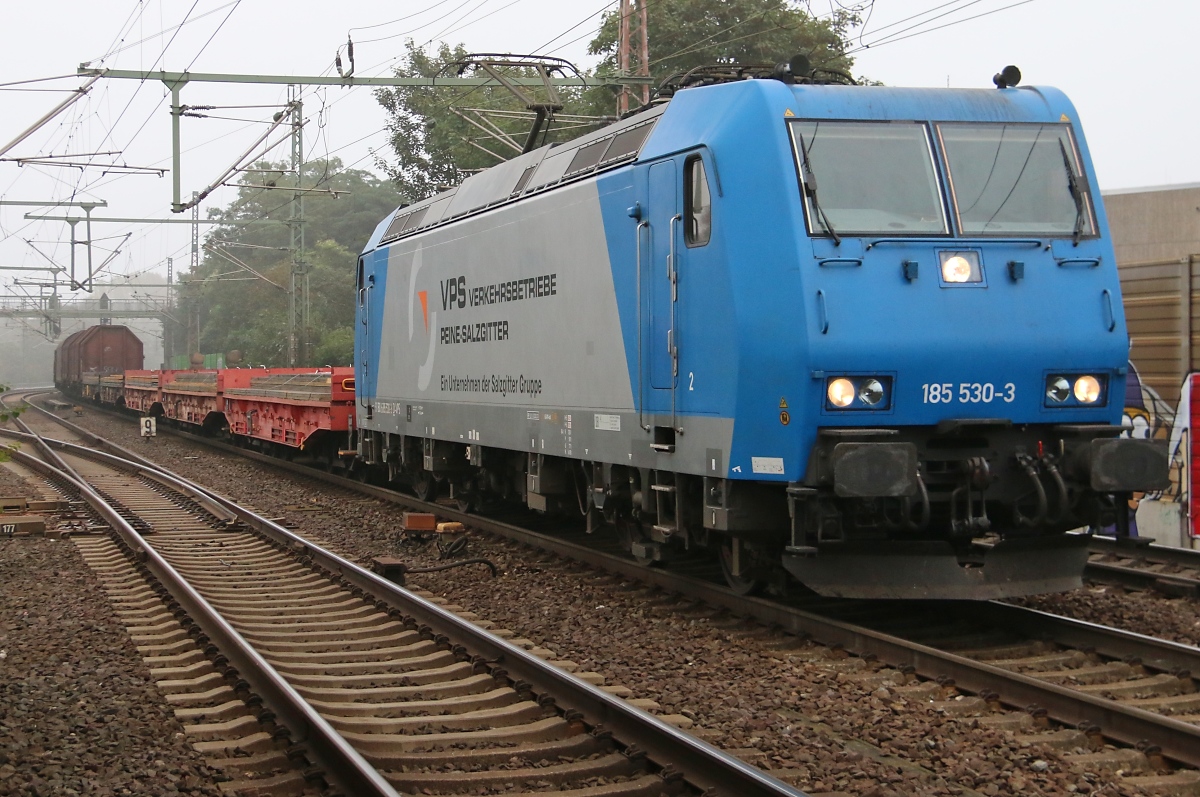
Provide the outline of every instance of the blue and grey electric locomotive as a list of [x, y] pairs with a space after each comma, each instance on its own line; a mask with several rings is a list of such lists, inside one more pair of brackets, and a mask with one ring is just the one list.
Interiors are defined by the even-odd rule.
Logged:
[[1152, 443], [1118, 438], [1129, 348], [1113, 251], [1086, 144], [1073, 105], [1054, 88], [1014, 87], [1010, 67], [996, 90], [902, 89], [754, 78], [680, 90], [668, 101], [566, 144], [541, 147], [469, 178], [456, 188], [396, 212], [380, 224], [358, 262], [357, 360], [359, 454], [367, 466], [428, 496], [441, 488], [465, 504], [507, 498], [544, 511], [584, 512], [591, 530], [611, 525], [634, 556], [650, 564], [705, 546], [717, 552], [731, 586], [744, 591], [792, 576], [819, 593], [836, 596], [993, 598], [1077, 586], [1086, 552], [1071, 529], [1127, 522], [1123, 494], [1163, 486], [1166, 452]]

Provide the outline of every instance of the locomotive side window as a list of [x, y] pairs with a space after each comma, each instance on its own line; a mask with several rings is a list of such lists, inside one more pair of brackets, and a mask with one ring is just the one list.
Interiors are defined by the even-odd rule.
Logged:
[[402, 231], [403, 232], [413, 229], [420, 225], [428, 209], [428, 205], [410, 213], [406, 220], [405, 224]]
[[686, 242], [689, 247], [705, 246], [711, 238], [712, 213], [711, 196], [702, 159], [699, 155], [689, 158], [685, 171], [685, 194]]
[[623, 131], [614, 137], [604, 156], [604, 161], [611, 161], [622, 158], [626, 158], [639, 152], [654, 124], [644, 124]]
[[396, 237], [402, 232], [405, 223], [410, 213], [403, 210], [407, 205], [402, 205], [396, 213], [384, 234], [382, 240], [387, 241]]
[[948, 228], [927, 127], [917, 122], [853, 122], [814, 120], [797, 120], [790, 123], [795, 155], [799, 167], [809, 231], [813, 235], [866, 235], [947, 234]]
[[524, 190], [537, 167], [537, 163], [524, 169], [520, 177], [511, 192], [509, 196], [515, 196], [519, 194]]
[[569, 175], [589, 169], [599, 162], [610, 142], [607, 138], [579, 148], [568, 167], [565, 174]]
[[1080, 168], [1069, 126], [1065, 124], [941, 124], [938, 129], [947, 160], [952, 199], [963, 234], [1003, 234], [1091, 236], [1095, 234], [1091, 203], [1085, 175]]

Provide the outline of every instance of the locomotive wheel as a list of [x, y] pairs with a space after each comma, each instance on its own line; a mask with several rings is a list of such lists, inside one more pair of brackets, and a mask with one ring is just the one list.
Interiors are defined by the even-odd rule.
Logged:
[[738, 574], [733, 573], [733, 556], [732, 541], [726, 540], [721, 543], [718, 553], [718, 557], [723, 575], [731, 591], [738, 595], [752, 595], [761, 592], [766, 585], [769, 569], [762, 567], [760, 552], [743, 545], [742, 573]]
[[420, 501], [431, 502], [436, 499], [438, 484], [430, 473], [423, 471], [412, 481], [412, 488], [415, 495]]

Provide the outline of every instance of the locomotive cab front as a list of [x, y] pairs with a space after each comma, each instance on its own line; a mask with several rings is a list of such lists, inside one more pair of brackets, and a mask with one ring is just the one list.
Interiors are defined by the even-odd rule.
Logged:
[[1165, 487], [1167, 455], [1161, 444], [1119, 438], [1128, 351], [1115, 260], [1102, 209], [1093, 193], [1085, 145], [1075, 130], [1073, 108], [1053, 89], [1022, 89], [980, 92], [889, 91], [872, 103], [845, 101], [847, 89], [796, 88], [802, 107], [820, 110], [787, 120], [800, 188], [803, 224], [814, 252], [803, 282], [815, 323], [809, 326], [809, 364], [817, 418], [804, 477], [788, 491], [793, 537], [784, 563], [801, 581], [825, 594], [891, 597], [988, 597], [1077, 587], [1086, 555], [1086, 537], [1066, 531], [1128, 524], [1124, 498], [1132, 491]]

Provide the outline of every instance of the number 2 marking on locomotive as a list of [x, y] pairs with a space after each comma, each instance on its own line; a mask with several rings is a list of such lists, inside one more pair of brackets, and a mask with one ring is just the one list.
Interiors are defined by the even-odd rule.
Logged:
[[694, 372], [689, 372], [689, 391], [694, 391]]
[[980, 403], [989, 404], [998, 399], [1008, 403], [1015, 401], [1016, 385], [1010, 382], [1000, 386], [989, 383], [958, 383], [956, 393], [954, 383], [927, 383], [922, 385], [923, 403], [931, 404], [948, 403]]

